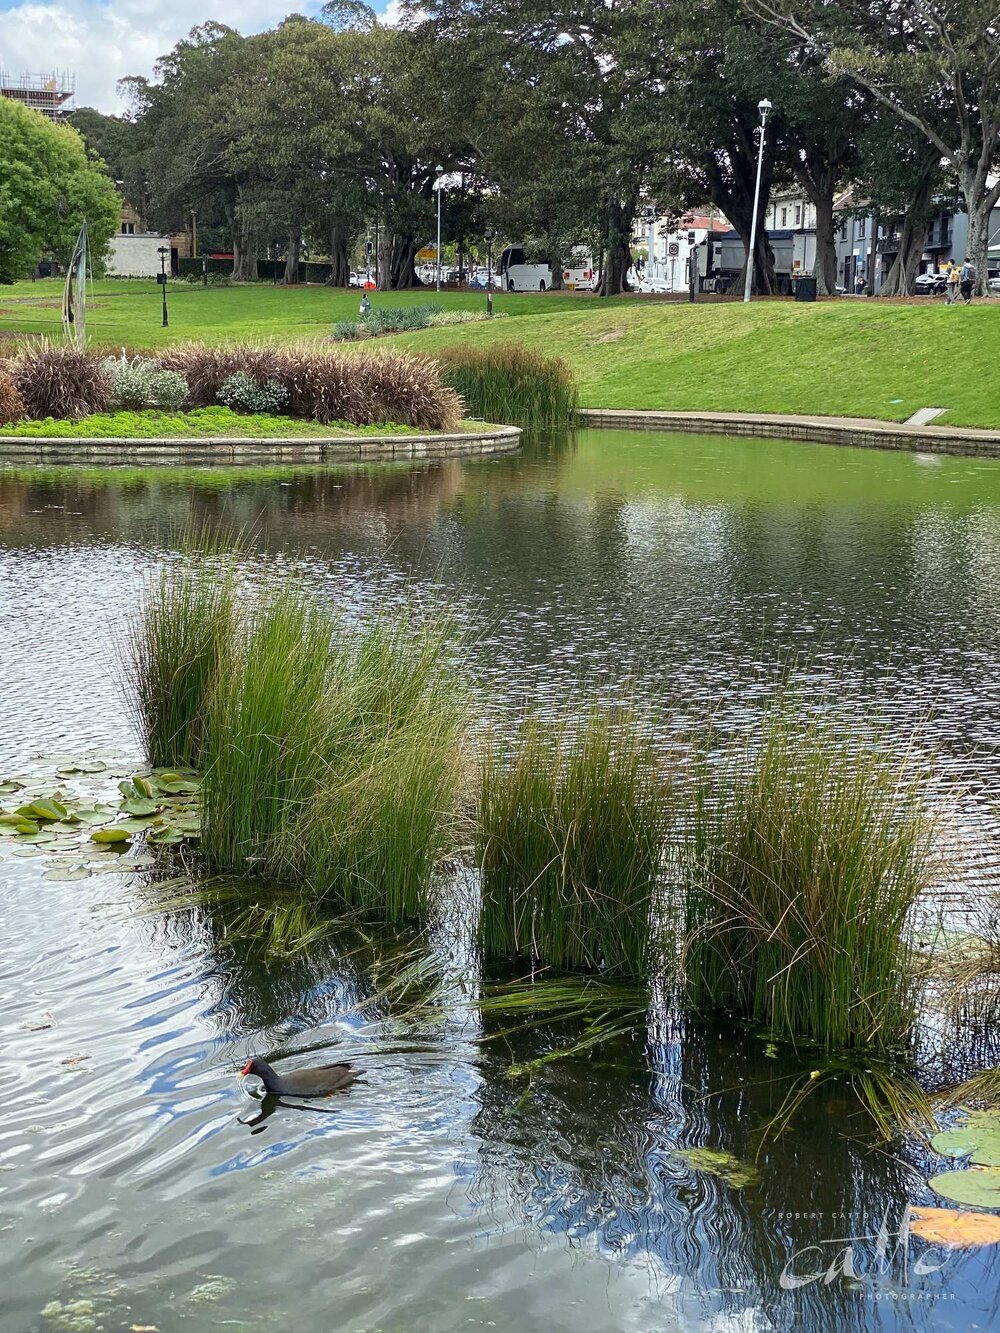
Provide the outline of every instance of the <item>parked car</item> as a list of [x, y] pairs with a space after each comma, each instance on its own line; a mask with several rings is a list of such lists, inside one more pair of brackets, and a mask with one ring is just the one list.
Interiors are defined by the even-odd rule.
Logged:
[[935, 295], [944, 294], [947, 285], [945, 275], [938, 272], [928, 272], [917, 276], [914, 285], [915, 294]]
[[353, 288], [361, 288], [364, 284], [364, 275], [358, 272], [352, 271], [349, 276], [349, 286]]
[[637, 289], [640, 293], [649, 294], [666, 294], [670, 292], [671, 288], [668, 282], [662, 278], [644, 276], [639, 281], [637, 285]]

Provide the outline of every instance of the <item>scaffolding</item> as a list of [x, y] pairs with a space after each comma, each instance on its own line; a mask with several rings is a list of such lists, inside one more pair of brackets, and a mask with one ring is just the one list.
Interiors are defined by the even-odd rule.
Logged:
[[65, 71], [37, 74], [25, 73], [15, 77], [0, 68], [0, 96], [13, 100], [55, 121], [70, 113], [75, 95], [75, 75]]

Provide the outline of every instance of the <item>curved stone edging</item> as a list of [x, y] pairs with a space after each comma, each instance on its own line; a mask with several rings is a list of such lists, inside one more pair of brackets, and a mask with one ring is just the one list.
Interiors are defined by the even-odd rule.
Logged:
[[480, 431], [413, 435], [259, 438], [212, 437], [196, 439], [160, 438], [136, 438], [96, 439], [57, 437], [0, 437], [0, 461], [155, 462], [206, 461], [236, 463], [457, 457], [511, 452], [520, 448], [521, 429], [509, 426], [489, 426]]
[[1000, 431], [944, 426], [912, 426], [872, 419], [770, 414], [708, 412], [636, 411], [608, 409], [579, 409], [581, 424], [605, 428], [620, 428], [793, 440], [860, 447], [942, 453], [1000, 459]]

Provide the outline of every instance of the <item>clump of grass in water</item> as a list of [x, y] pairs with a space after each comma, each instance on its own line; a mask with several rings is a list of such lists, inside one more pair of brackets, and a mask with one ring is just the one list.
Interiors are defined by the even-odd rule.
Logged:
[[212, 871], [245, 874], [297, 886], [351, 908], [396, 921], [424, 913], [431, 874], [447, 843], [461, 776], [463, 701], [445, 661], [446, 626], [415, 630], [400, 616], [381, 615], [356, 628], [314, 602], [294, 581], [283, 581], [264, 592], [237, 650], [229, 654], [207, 708], [202, 779], [202, 851]]
[[890, 1051], [904, 1045], [912, 1027], [920, 967], [909, 942], [907, 914], [931, 877], [930, 828], [912, 768], [878, 733], [850, 747], [829, 724], [801, 720], [784, 704], [768, 715], [759, 747], [731, 753], [702, 785], [695, 804], [685, 897], [686, 937], [684, 962], [689, 1000], [697, 1010], [725, 1010], [765, 1025], [781, 1038], [807, 1040], [826, 1050]]
[[578, 393], [574, 377], [566, 363], [516, 343], [480, 347], [465, 345], [444, 348], [434, 353], [443, 383], [455, 390], [464, 400], [467, 414], [493, 422], [540, 427], [566, 426], [577, 409]]
[[188, 547], [180, 565], [161, 570], [146, 586], [141, 611], [126, 627], [121, 646], [122, 672], [126, 698], [151, 765], [190, 768], [200, 766], [207, 704], [237, 627], [234, 570], [231, 558], [210, 559], [213, 551], [210, 539], [196, 537], [186, 542]]
[[525, 954], [563, 969], [602, 968], [612, 974], [643, 976], [649, 964], [650, 906], [658, 882], [662, 860], [667, 788], [656, 754], [639, 718], [628, 708], [592, 710], [576, 721], [527, 718], [511, 739], [491, 742], [482, 758], [476, 853], [482, 876], [481, 944], [486, 955]]

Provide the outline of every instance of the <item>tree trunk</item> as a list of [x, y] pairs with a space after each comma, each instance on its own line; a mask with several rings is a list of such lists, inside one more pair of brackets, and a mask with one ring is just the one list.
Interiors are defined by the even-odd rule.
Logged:
[[551, 247], [549, 254], [549, 265], [552, 276], [550, 286], [550, 290], [562, 290], [563, 286], [562, 267], [562, 253], [560, 247]]
[[[777, 293], [777, 282], [774, 263], [774, 255], [766, 229], [762, 221], [758, 223], [755, 240], [755, 260], [751, 291], [755, 295], [773, 295]], [[739, 234], [743, 243], [745, 252], [749, 252], [750, 236], [749, 218], [745, 218], [743, 224], [734, 220], [733, 225]], [[731, 290], [738, 294], [743, 292], [745, 284], [746, 260]]]
[[417, 244], [412, 234], [402, 234], [392, 238], [392, 244], [383, 284], [383, 280], [380, 274], [380, 285], [386, 290], [405, 290], [423, 285], [416, 274], [415, 259]]
[[816, 213], [816, 226], [815, 233], [816, 253], [814, 271], [818, 295], [831, 296], [836, 294], [837, 264], [837, 257], [833, 203], [832, 176], [831, 189], [813, 200]]
[[[967, 246], [967, 256], [976, 267], [976, 279], [973, 289], [973, 295], [988, 295], [988, 256], [990, 223], [998, 192], [996, 186], [989, 188], [985, 169], [978, 167], [958, 172], [961, 191], [965, 201], [969, 228]], [[954, 256], [959, 260], [963, 256]]]
[[332, 222], [330, 229], [329, 254], [331, 273], [325, 284], [334, 287], [350, 287], [350, 274], [348, 254], [349, 240], [346, 228], [339, 222]]
[[284, 285], [294, 285], [300, 281], [299, 264], [302, 236], [301, 224], [295, 223], [290, 229], [284, 275], [282, 281]]
[[248, 219], [244, 210], [237, 206], [233, 228], [233, 264], [232, 281], [237, 282], [256, 281], [257, 275], [256, 239], [252, 222]]
[[624, 203], [614, 199], [604, 209], [604, 259], [599, 286], [596, 295], [604, 297], [614, 296], [629, 290], [627, 276], [631, 263], [630, 239], [636, 201], [630, 200]]
[[903, 296], [912, 294], [918, 266], [924, 250], [929, 228], [934, 185], [938, 170], [939, 155], [933, 151], [927, 158], [921, 175], [900, 222], [899, 235], [899, 248], [894, 261], [884, 278], [878, 296]]

